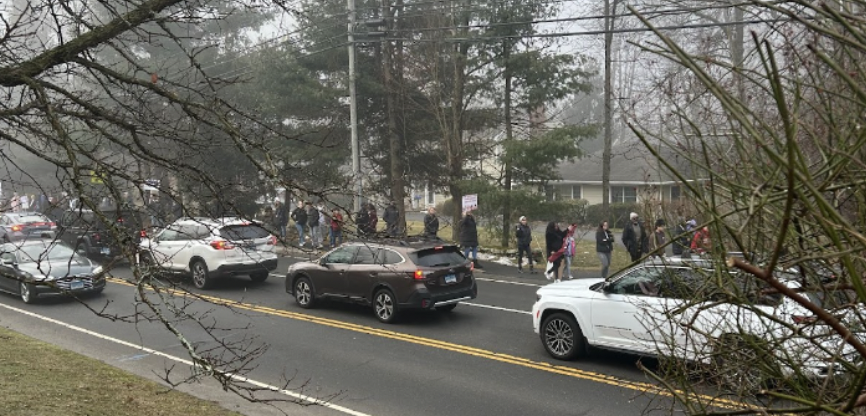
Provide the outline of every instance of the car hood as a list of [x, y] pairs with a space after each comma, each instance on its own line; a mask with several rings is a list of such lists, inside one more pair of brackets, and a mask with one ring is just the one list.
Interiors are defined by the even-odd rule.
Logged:
[[308, 261], [303, 261], [291, 264], [288, 269], [289, 273], [290, 272], [297, 270], [307, 269], [312, 268], [319, 268], [318, 260], [314, 262]]
[[591, 293], [590, 286], [606, 281], [602, 278], [591, 278], [589, 279], [582, 279], [570, 280], [545, 286], [538, 290], [538, 295], [551, 295], [575, 297], [584, 297], [589, 291]]
[[34, 276], [49, 276], [48, 280], [52, 280], [64, 277], [85, 274], [91, 274], [94, 267], [91, 261], [80, 256], [76, 256], [70, 259], [54, 260], [44, 260], [39, 262], [25, 263], [18, 264], [19, 270], [32, 274]]

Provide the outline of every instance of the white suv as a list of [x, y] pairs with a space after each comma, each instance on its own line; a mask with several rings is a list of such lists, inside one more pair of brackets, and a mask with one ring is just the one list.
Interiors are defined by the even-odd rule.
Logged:
[[188, 273], [192, 275], [192, 281], [197, 288], [206, 289], [211, 286], [214, 278], [227, 275], [248, 274], [254, 282], [263, 282], [277, 266], [277, 256], [274, 250], [278, 240], [258, 223], [236, 218], [183, 218], [177, 220], [159, 232], [151, 238], [143, 237], [140, 243], [140, 263], [151, 263], [165, 271]]
[[[742, 378], [756, 375], [757, 371], [725, 370], [725, 367], [771, 365], [780, 376], [799, 375], [822, 378], [843, 371], [857, 361], [854, 349], [795, 301], [770, 289], [756, 278], [728, 271], [713, 274], [712, 265], [705, 261], [669, 258], [650, 260], [620, 272], [608, 279], [581, 279], [548, 285], [537, 290], [537, 301], [532, 307], [533, 326], [547, 352], [554, 358], [568, 360], [586, 355], [589, 346], [651, 356], [661, 356], [714, 365], [713, 371], [729, 371], [732, 379], [723, 381], [731, 384], [754, 382]], [[849, 329], [862, 328], [862, 311], [852, 290], [826, 289], [804, 289], [794, 275], [782, 273], [776, 277], [816, 305], [845, 319]], [[746, 300], [746, 305], [733, 299]]]

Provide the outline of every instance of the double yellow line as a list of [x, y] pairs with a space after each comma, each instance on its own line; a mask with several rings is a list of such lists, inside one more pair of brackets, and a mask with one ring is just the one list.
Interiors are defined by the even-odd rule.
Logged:
[[[753, 406], [742, 402], [706, 395], [693, 394], [678, 390], [670, 390], [662, 386], [641, 382], [623, 380], [615, 377], [565, 366], [560, 366], [458, 344], [381, 329], [299, 313], [205, 295], [197, 294], [195, 296], [211, 303], [263, 314], [297, 320], [410, 343], [482, 358], [500, 362], [591, 381], [636, 391], [640, 393], [646, 393], [672, 397], [689, 398], [689, 401], [699, 401], [703, 406], [734, 409], [757, 409]], [[134, 286], [125, 280], [109, 277], [110, 282], [128, 286]]]

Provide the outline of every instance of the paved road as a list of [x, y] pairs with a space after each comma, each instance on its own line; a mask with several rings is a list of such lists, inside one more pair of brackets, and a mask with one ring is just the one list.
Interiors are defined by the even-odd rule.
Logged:
[[[289, 376], [289, 388], [318, 397], [330, 397], [338, 408], [304, 407], [291, 414], [419, 415], [637, 415], [649, 408], [670, 406], [668, 398], [655, 398], [646, 391], [646, 379], [636, 367], [637, 356], [596, 351], [589, 360], [567, 363], [550, 359], [531, 328], [529, 312], [539, 285], [549, 284], [538, 274], [517, 278], [513, 268], [493, 265], [479, 275], [479, 298], [448, 313], [415, 313], [396, 325], [380, 324], [367, 307], [330, 303], [309, 311], [297, 307], [284, 291], [284, 269], [299, 258], [281, 258], [278, 270], [264, 284], [252, 284], [247, 277], [225, 278], [205, 294], [218, 303], [233, 303], [232, 309], [199, 302], [188, 307], [199, 321], [177, 323], [200, 349], [219, 348], [220, 343], [251, 341], [268, 347], [247, 377], [271, 385], [282, 385]], [[0, 306], [8, 305], [154, 350], [142, 352], [35, 317], [0, 307], [0, 323], [20, 331], [83, 352], [115, 365], [150, 376], [174, 364], [159, 353], [186, 358], [178, 340], [159, 325], [141, 320], [136, 323], [113, 322], [98, 318], [74, 301], [53, 298], [35, 305], [24, 305], [15, 298], [0, 295]], [[103, 295], [86, 301], [110, 315], [129, 316], [135, 312], [135, 293], [122, 279], [130, 276], [129, 269], [118, 269]], [[193, 392], [253, 414], [267, 414], [274, 409], [253, 407], [227, 397], [211, 386], [195, 386]], [[211, 337], [198, 328], [198, 323], [224, 328]], [[174, 369], [180, 375], [188, 375], [187, 369]]]

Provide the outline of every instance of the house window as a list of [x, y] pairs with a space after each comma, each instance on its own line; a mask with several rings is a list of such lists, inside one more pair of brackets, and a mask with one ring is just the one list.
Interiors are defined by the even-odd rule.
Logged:
[[570, 199], [582, 199], [582, 187], [579, 185], [572, 185], [571, 184], [570, 189], [568, 189], [566, 193]]
[[681, 191], [680, 186], [676, 185], [670, 187], [670, 199], [671, 201], [678, 200], [680, 199]]
[[559, 191], [557, 187], [551, 185], [548, 185], [544, 186], [544, 192], [547, 201], [553, 201], [557, 200], [559, 195]]
[[611, 203], [637, 203], [637, 188], [632, 186], [612, 186], [610, 194], [611, 196]]

